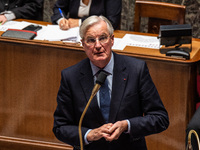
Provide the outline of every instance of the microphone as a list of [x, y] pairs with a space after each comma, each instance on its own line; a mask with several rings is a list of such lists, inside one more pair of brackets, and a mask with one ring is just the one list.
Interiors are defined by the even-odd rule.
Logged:
[[87, 110], [93, 98], [96, 94], [100, 88], [101, 86], [105, 81], [108, 74], [106, 72], [102, 71], [101, 71], [98, 76], [96, 82], [96, 83], [93, 89], [89, 100], [80, 118], [79, 122], [79, 126], [78, 130], [79, 128], [79, 132], [80, 146], [81, 150], [83, 150], [83, 146], [82, 135], [81, 127], [82, 121]]
[[108, 74], [106, 72], [102, 71], [101, 71], [98, 76], [96, 82], [96, 83], [92, 91], [91, 97], [92, 95], [94, 97], [100, 88], [101, 86], [105, 81]]

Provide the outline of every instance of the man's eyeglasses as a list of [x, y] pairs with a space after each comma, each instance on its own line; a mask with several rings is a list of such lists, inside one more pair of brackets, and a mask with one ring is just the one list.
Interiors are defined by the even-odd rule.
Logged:
[[90, 37], [86, 38], [85, 43], [90, 46], [94, 46], [95, 45], [97, 40], [102, 44], [104, 44], [108, 42], [109, 38], [109, 36], [107, 35], [102, 35], [96, 38], [94, 37]]

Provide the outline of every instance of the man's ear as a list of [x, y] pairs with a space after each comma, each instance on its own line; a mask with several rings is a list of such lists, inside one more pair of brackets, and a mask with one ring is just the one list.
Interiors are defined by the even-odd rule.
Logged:
[[112, 47], [114, 44], [114, 34], [110, 37], [112, 41]]

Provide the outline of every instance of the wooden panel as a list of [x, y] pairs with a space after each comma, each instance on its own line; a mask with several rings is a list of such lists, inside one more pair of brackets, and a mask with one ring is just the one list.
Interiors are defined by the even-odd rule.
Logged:
[[64, 144], [55, 143], [32, 140], [17, 138], [10, 137], [0, 136], [0, 142], [1, 150], [72, 150], [72, 147], [68, 145]]
[[49, 48], [42, 46], [39, 49], [37, 45], [20, 44], [4, 42], [0, 44], [0, 66], [1, 70], [0, 77], [1, 88], [0, 93], [0, 115], [1, 119], [0, 128], [0, 135], [6, 136], [45, 141], [58, 142], [58, 141], [53, 134], [52, 130], [53, 124], [53, 113], [56, 107], [56, 100], [57, 92], [59, 87], [60, 81], [61, 70], [72, 65], [86, 57], [83, 51], [77, 51]]
[[165, 131], [159, 134], [152, 135], [147, 137], [147, 144], [149, 149], [153, 150], [157, 149], [172, 150], [181, 150], [185, 149], [184, 143], [186, 134], [185, 133], [186, 126], [191, 116], [194, 112], [195, 108], [194, 102], [196, 97], [196, 81], [195, 76], [196, 72], [195, 65], [187, 65], [162, 62], [154, 61], [147, 61], [148, 67], [150, 68], [150, 72], [154, 82], [157, 88], [161, 98], [168, 112], [169, 116], [170, 124], [169, 128]]
[[176, 21], [179, 24], [184, 24], [185, 22], [185, 6], [176, 4], [162, 2], [141, 0], [136, 0], [135, 3], [135, 10], [134, 27], [134, 31], [140, 32], [140, 27], [141, 19], [142, 17], [146, 17], [149, 19], [148, 28], [148, 33], [154, 33], [158, 34], [159, 32], [160, 25], [167, 25], [172, 24], [172, 21]]

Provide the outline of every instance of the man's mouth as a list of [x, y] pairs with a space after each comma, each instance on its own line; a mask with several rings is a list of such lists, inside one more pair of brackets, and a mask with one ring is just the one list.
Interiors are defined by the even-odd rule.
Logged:
[[99, 53], [95, 53], [96, 55], [100, 55], [104, 52], [97, 52]]

